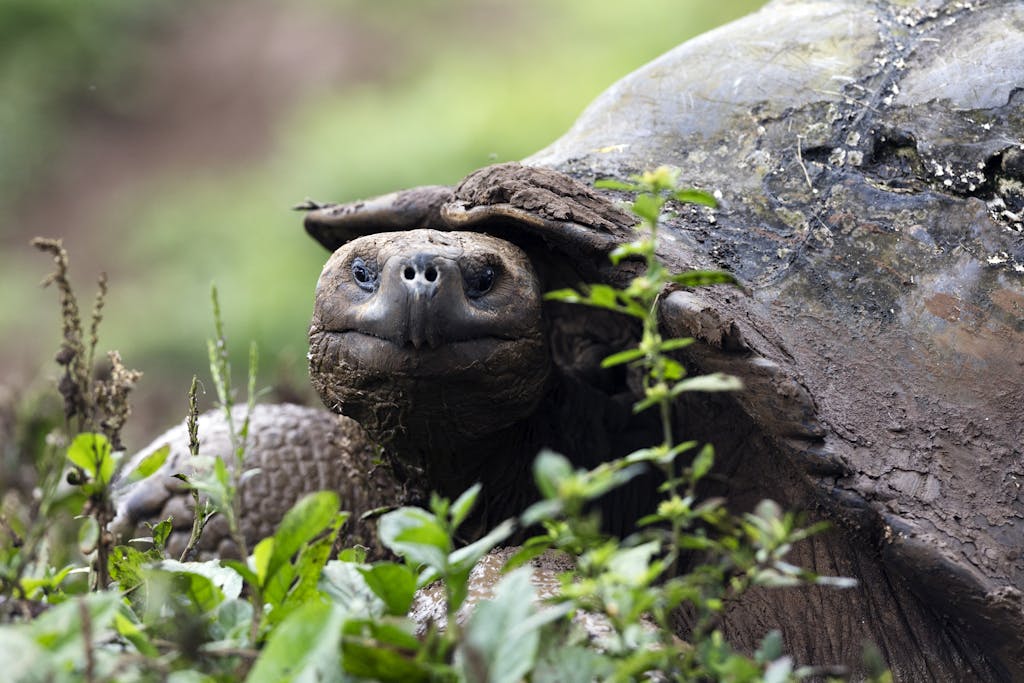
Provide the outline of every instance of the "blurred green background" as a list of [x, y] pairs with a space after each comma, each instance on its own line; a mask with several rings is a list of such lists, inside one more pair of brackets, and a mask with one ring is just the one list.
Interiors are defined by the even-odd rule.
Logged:
[[0, 0], [0, 385], [23, 387], [57, 374], [51, 360], [59, 341], [57, 293], [37, 286], [51, 264], [27, 245], [34, 234], [65, 239], [84, 316], [91, 307], [95, 277], [101, 269], [110, 275], [110, 290], [101, 335], [101, 349], [118, 348], [129, 366], [146, 372], [135, 396], [142, 409], [128, 447], [140, 447], [139, 435], [180, 420], [191, 375], [206, 377], [205, 340], [212, 331], [209, 284], [216, 281], [239, 371], [250, 338], [261, 346], [263, 383], [285, 397], [305, 391], [306, 333], [314, 284], [327, 254], [301, 231], [301, 216], [288, 208], [305, 197], [341, 201], [420, 184], [452, 183], [480, 165], [525, 157], [559, 137], [591, 99], [621, 77], [684, 40], [757, 9], [765, 0], [633, 0], [627, 3], [580, 0], [236, 0]]

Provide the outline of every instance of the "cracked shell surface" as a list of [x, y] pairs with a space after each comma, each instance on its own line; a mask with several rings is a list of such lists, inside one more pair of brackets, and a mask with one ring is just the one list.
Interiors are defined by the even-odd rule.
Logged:
[[[808, 475], [826, 510], [852, 528], [868, 529], [888, 567], [907, 577], [916, 593], [980, 637], [989, 652], [1015, 675], [1024, 675], [1024, 651], [1017, 636], [1024, 624], [1020, 603], [991, 597], [1024, 587], [1024, 218], [1020, 160], [1024, 142], [1024, 8], [1017, 2], [772, 2], [760, 12], [686, 43], [617, 83], [596, 101], [565, 136], [526, 161], [586, 178], [621, 177], [665, 162], [680, 167], [683, 181], [721, 193], [722, 208], [714, 214], [681, 206], [660, 249], [676, 266], [725, 266], [752, 288], [751, 298], [700, 291], [682, 305], [687, 312], [708, 310], [739, 331], [760, 369], [733, 353], [698, 352], [704, 367], [747, 374], [763, 387], [766, 361], [776, 387], [799, 386], [787, 396], [765, 388], [737, 400]], [[694, 323], [680, 312], [675, 322], [685, 333]]]

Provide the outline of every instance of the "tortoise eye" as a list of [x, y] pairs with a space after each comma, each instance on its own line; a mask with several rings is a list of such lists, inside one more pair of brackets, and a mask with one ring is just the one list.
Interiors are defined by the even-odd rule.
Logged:
[[375, 290], [377, 277], [375, 270], [371, 265], [366, 263], [362, 258], [358, 257], [352, 261], [351, 270], [352, 275], [358, 286], [363, 290], [371, 292]]
[[465, 290], [467, 295], [472, 298], [477, 298], [485, 294], [490, 291], [496, 278], [496, 273], [494, 267], [490, 266], [484, 266], [470, 273], [465, 276]]

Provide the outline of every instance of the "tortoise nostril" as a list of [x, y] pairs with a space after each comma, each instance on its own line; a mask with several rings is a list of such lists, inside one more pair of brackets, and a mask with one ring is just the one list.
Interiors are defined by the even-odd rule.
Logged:
[[413, 267], [407, 266], [403, 272], [403, 277], [408, 280], [413, 280], [415, 276], [415, 271]]
[[436, 268], [432, 265], [427, 267], [424, 274], [427, 281], [432, 282], [436, 280], [438, 276], [438, 272]]

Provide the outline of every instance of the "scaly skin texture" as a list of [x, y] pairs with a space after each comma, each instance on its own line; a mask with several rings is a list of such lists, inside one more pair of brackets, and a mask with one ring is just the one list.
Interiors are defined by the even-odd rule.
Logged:
[[[373, 523], [359, 520], [359, 516], [386, 501], [401, 502], [406, 494], [385, 466], [379, 464], [375, 447], [355, 421], [319, 409], [283, 404], [271, 406], [258, 405], [253, 412], [244, 469], [260, 468], [260, 472], [242, 483], [240, 529], [249, 545], [272, 534], [284, 513], [304, 494], [321, 490], [339, 491], [343, 508], [353, 513], [342, 532], [342, 542], [347, 546], [358, 544], [377, 549]], [[136, 456], [136, 460], [167, 444], [172, 450], [163, 467], [156, 474], [118, 492], [118, 514], [111, 527], [122, 537], [151, 535], [141, 522], [151, 523], [172, 517], [174, 529], [168, 543], [169, 552], [176, 558], [184, 548], [192, 529], [192, 498], [173, 473], [191, 473], [187, 428], [181, 424], [156, 439]], [[199, 417], [200, 454], [220, 456], [233, 468], [234, 461], [228, 427], [222, 411], [211, 411]], [[229, 536], [225, 519], [218, 515], [209, 524], [198, 547], [201, 557], [236, 557], [239, 549]], [[236, 427], [244, 421], [244, 408], [235, 408], [234, 416]]]

